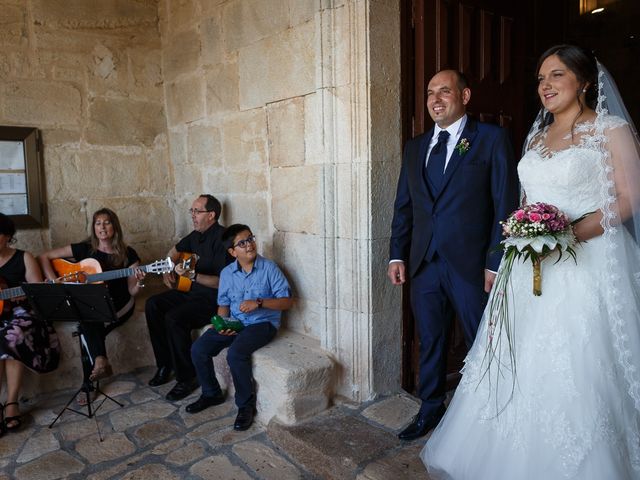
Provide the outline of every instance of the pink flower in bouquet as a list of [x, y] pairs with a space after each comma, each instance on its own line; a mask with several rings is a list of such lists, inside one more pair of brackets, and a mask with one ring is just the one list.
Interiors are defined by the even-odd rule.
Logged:
[[529, 214], [529, 220], [533, 222], [540, 222], [541, 218], [542, 220], [542, 215], [538, 213], [534, 212], [533, 212]]

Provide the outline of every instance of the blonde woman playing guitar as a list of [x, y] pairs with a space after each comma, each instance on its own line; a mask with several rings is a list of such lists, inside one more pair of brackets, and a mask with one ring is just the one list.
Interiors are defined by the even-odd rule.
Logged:
[[[102, 271], [121, 269], [127, 267], [133, 268], [133, 273], [128, 277], [112, 279], [106, 282], [117, 313], [117, 320], [109, 324], [95, 323], [84, 323], [82, 333], [87, 343], [90, 356], [93, 363], [93, 369], [90, 378], [96, 380], [112, 375], [113, 370], [106, 353], [105, 339], [107, 334], [130, 318], [134, 310], [134, 298], [143, 286], [142, 281], [146, 273], [139, 268], [140, 259], [134, 249], [126, 245], [120, 222], [115, 212], [107, 208], [103, 208], [93, 213], [91, 233], [87, 240], [46, 251], [38, 257], [47, 279], [55, 280], [61, 275], [56, 273], [52, 265], [52, 260], [64, 258], [80, 261], [89, 258], [99, 261]], [[81, 395], [80, 402], [85, 399]]]

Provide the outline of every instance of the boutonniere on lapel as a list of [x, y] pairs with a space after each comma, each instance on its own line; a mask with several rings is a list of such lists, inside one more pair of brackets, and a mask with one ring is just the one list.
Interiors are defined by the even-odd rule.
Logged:
[[461, 138], [455, 148], [460, 156], [462, 156], [467, 153], [470, 148], [470, 142], [465, 138]]

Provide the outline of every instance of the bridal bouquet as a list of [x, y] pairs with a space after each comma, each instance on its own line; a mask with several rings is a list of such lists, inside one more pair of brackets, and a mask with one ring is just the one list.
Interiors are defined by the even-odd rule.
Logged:
[[506, 221], [502, 222], [503, 233], [506, 238], [502, 243], [505, 253], [505, 264], [509, 264], [509, 269], [505, 274], [509, 276], [513, 262], [517, 258], [524, 257], [524, 261], [531, 260], [533, 265], [533, 294], [541, 296], [541, 284], [540, 259], [555, 250], [559, 252], [558, 262], [562, 256], [563, 252], [570, 254], [575, 260], [575, 252], [572, 247], [577, 243], [572, 230], [572, 224], [564, 213], [555, 206], [543, 203], [536, 203], [524, 206], [512, 213]]
[[515, 378], [515, 357], [513, 341], [512, 326], [508, 320], [508, 295], [509, 281], [514, 261], [521, 258], [531, 261], [533, 270], [533, 295], [541, 296], [541, 259], [555, 251], [559, 252], [557, 262], [561, 259], [564, 253], [568, 254], [576, 261], [574, 247], [577, 242], [571, 227], [583, 218], [570, 222], [567, 216], [555, 206], [543, 203], [536, 203], [524, 206], [513, 212], [506, 221], [501, 222], [505, 239], [500, 243], [504, 251], [504, 257], [496, 278], [489, 302], [489, 339], [486, 355], [487, 371], [495, 358], [498, 362], [498, 370], [504, 363], [499, 353], [503, 350], [498, 347], [502, 341], [506, 341], [509, 354], [509, 362]]

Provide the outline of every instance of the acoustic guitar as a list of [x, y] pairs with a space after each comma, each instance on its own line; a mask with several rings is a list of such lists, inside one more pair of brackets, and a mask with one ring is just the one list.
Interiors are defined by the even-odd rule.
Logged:
[[[186, 271], [195, 271], [196, 264], [199, 258], [198, 254], [187, 252], [180, 252], [179, 260]], [[188, 292], [191, 288], [193, 283], [191, 279], [183, 275], [177, 277], [175, 289], [182, 292]]]
[[[60, 277], [55, 280], [58, 283], [90, 283], [101, 282], [130, 276], [134, 273], [135, 268], [131, 267], [103, 272], [99, 263], [96, 259], [88, 258], [77, 262], [72, 262], [62, 259], [54, 259], [51, 261], [53, 269]], [[170, 257], [163, 260], [158, 260], [150, 264], [136, 267], [146, 273], [161, 274], [173, 272], [174, 264]]]

